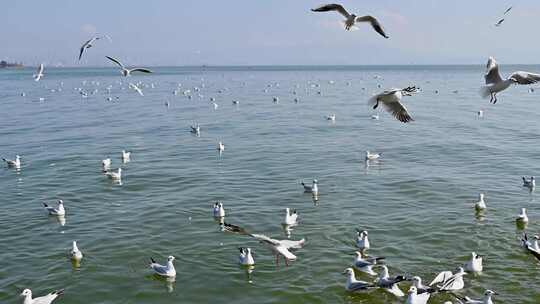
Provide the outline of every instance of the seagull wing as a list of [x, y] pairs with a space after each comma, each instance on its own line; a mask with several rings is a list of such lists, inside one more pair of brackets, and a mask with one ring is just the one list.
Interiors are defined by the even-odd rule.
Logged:
[[488, 60], [486, 67], [485, 79], [485, 83], [488, 84], [493, 84], [498, 83], [503, 81], [500, 75], [498, 65], [494, 58], [490, 57]]
[[303, 239], [298, 241], [288, 240], [283, 240], [279, 241], [280, 245], [281, 245], [289, 249], [289, 248], [296, 249], [302, 248], [305, 242], [305, 239]]
[[511, 11], [513, 7], [511, 6], [502, 14], [504, 15]]
[[167, 267], [163, 265], [161, 265], [157, 263], [152, 263], [150, 266], [156, 273], [161, 274], [166, 274], [167, 272]]
[[392, 102], [388, 102], [390, 103], [383, 102], [383, 104], [388, 112], [392, 114], [395, 118], [404, 123], [407, 123], [414, 120], [410, 115], [404, 105], [399, 101], [396, 101]]
[[451, 271], [443, 271], [437, 275], [429, 285], [430, 286], [432, 286], [439, 283], [443, 283], [449, 279], [453, 275]]
[[124, 67], [122, 63], [121, 63], [116, 59], [109, 56], [106, 56], [106, 58], [107, 58], [116, 64], [121, 68], [124, 69]]
[[279, 241], [271, 238], [265, 235], [259, 234], [249, 234], [249, 236], [253, 237], [258, 240], [264, 242], [277, 246], [280, 245]]
[[279, 245], [274, 247], [277, 252], [283, 256], [288, 260], [296, 260], [297, 257], [289, 251], [287, 247], [282, 245]]
[[374, 285], [363, 281], [357, 281], [359, 282], [355, 282], [349, 285], [348, 290], [351, 291], [357, 291], [364, 290], [375, 287]]
[[148, 73], [152, 73], [152, 71], [147, 69], [141, 68], [135, 68], [130, 71], [132, 72], [139, 72]]
[[45, 65], [41, 64], [40, 65], [38, 68], [38, 75], [42, 74], [44, 70], [44, 66]]
[[377, 19], [375, 17], [367, 15], [367, 16], [356, 17], [356, 22], [369, 22], [375, 31], [379, 33], [381, 35], [386, 38], [389, 38], [384, 31], [381, 25]]
[[328, 5], [323, 5], [317, 8], [313, 9], [310, 9], [314, 12], [321, 12], [336, 11], [343, 15], [345, 18], [349, 18], [351, 16], [350, 15], [345, 9], [342, 5], [338, 4], [326, 4]]
[[516, 71], [508, 78], [513, 80], [517, 83], [523, 85], [533, 84], [540, 81], [540, 74], [537, 74], [528, 72], [520, 71]]
[[82, 57], [85, 47], [85, 45], [84, 45], [80, 48], [79, 61], [80, 61]]

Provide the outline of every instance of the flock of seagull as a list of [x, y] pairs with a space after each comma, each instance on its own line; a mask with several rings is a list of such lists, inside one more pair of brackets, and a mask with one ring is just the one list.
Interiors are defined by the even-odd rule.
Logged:
[[[368, 231], [357, 229], [355, 241], [356, 249], [352, 267], [346, 268], [343, 273], [346, 277], [345, 289], [350, 292], [368, 292], [373, 289], [381, 288], [397, 297], [406, 297], [405, 304], [427, 304], [432, 295], [439, 293], [448, 293], [453, 295], [458, 303], [493, 304], [492, 298], [497, 292], [486, 289], [482, 299], [474, 299], [454, 293], [465, 288], [464, 276], [470, 273], [478, 273], [484, 271], [483, 258], [475, 252], [471, 253], [469, 261], [465, 264], [457, 267], [455, 271], [442, 271], [427, 285], [422, 284], [423, 280], [418, 276], [390, 275], [385, 257], [371, 256], [367, 254], [371, 246], [369, 240]], [[214, 202], [212, 213], [222, 231], [251, 237], [268, 247], [275, 257], [276, 266], [282, 256], [286, 265], [298, 258], [293, 252], [305, 246], [307, 240], [274, 239], [262, 234], [250, 232], [239, 226], [225, 222], [226, 211], [222, 202]], [[540, 74], [518, 71], [511, 74], [505, 79], [500, 76], [498, 64], [492, 56], [486, 64], [485, 85], [479, 90], [482, 97], [490, 97], [490, 103], [497, 103], [497, 94], [507, 89], [514, 84], [529, 85], [540, 81]], [[400, 122], [407, 123], [415, 121], [401, 100], [405, 96], [410, 96], [421, 91], [417, 86], [410, 86], [402, 89], [393, 88], [372, 96], [367, 102], [375, 110], [381, 105]], [[328, 4], [312, 9], [313, 12], [337, 12], [345, 18], [344, 24], [346, 30], [350, 30], [355, 24], [366, 22], [379, 34], [385, 38], [389, 38], [379, 21], [373, 16], [359, 16], [350, 13], [340, 4]], [[149, 268], [158, 276], [175, 279], [177, 273], [174, 265], [175, 257], [170, 255], [163, 265], [150, 258]], [[58, 290], [34, 299], [30, 289], [25, 289], [20, 295], [24, 298], [24, 304], [50, 304], [59, 296], [63, 294], [64, 290]], [[539, 235], [531, 237], [524, 233], [521, 242], [522, 247], [529, 253], [540, 260]], [[102, 160], [101, 167], [103, 174], [115, 182], [122, 183], [122, 167], [112, 169], [112, 160], [107, 158]], [[250, 247], [239, 247], [238, 263], [249, 270], [256, 264]], [[116, 58], [105, 56], [119, 68], [122, 76], [127, 77], [136, 72], [150, 74], [151, 70], [144, 68], [128, 68]], [[49, 215], [58, 217], [62, 221], [66, 214], [63, 200], [58, 200], [56, 207], [43, 202], [43, 206]], [[299, 225], [299, 213], [286, 207], [282, 224], [287, 229]], [[79, 249], [76, 241], [72, 241], [72, 247], [68, 255], [75, 265], [80, 265], [84, 255]], [[318, 182], [316, 178], [309, 184], [301, 182], [304, 192], [312, 194], [314, 199], [318, 200], [319, 190]], [[105, 37], [111, 42], [110, 36], [94, 36], [82, 45], [78, 56], [79, 61], [95, 42]], [[522, 208], [520, 213], [516, 218], [516, 224], [523, 229], [529, 221], [526, 209]], [[487, 209], [484, 193], [480, 193], [478, 200], [474, 204], [475, 211], [480, 213]], [[13, 160], [2, 159], [9, 168], [21, 169], [21, 157], [17, 154]], [[535, 177], [522, 177], [523, 186], [531, 191], [535, 189]], [[365, 162], [376, 162], [383, 156], [379, 153], [365, 152]], [[44, 76], [44, 65], [40, 64], [37, 72], [33, 77], [35, 81], [40, 81]], [[120, 152], [123, 165], [131, 160], [131, 153], [124, 150]], [[129, 83], [129, 88], [144, 96], [142, 89], [140, 84]], [[196, 136], [200, 136], [201, 129], [199, 124], [193, 124], [190, 132]], [[369, 276], [376, 276], [375, 280], [367, 281], [356, 279], [359, 273]], [[219, 141], [216, 148], [220, 154], [224, 152], [225, 146], [223, 142]], [[399, 285], [409, 281], [409, 288], [406, 295]], [[324, 117], [331, 122], [336, 120], [335, 113]], [[502, 15], [506, 16], [512, 10], [511, 6]], [[500, 26], [504, 21], [504, 16], [495, 25]], [[272, 101], [279, 104], [279, 97], [275, 96]], [[377, 113], [371, 119], [380, 119]], [[189, 89], [183, 94], [191, 96]], [[215, 109], [219, 106], [211, 99]], [[233, 104], [239, 105], [239, 101], [234, 100]], [[482, 110], [477, 115], [482, 116]], [[448, 300], [445, 304], [453, 303]], [[381, 270], [376, 272], [373, 268]]]

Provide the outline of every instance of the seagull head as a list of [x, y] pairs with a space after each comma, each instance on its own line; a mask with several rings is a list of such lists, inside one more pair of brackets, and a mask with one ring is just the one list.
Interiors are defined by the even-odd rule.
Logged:
[[354, 270], [351, 268], [346, 268], [343, 272], [342, 274], [349, 275], [354, 275]]
[[30, 289], [24, 289], [20, 295], [22, 297], [32, 296], [32, 293]]
[[356, 251], [355, 253], [357, 257], [358, 258], [362, 258], [362, 253], [360, 251]]
[[480, 196], [480, 200], [483, 200], [484, 198], [484, 193], [480, 193], [479, 198]]
[[415, 286], [411, 286], [408, 291], [408, 294], [417, 294], [417, 288]]
[[456, 274], [466, 275], [466, 272], [465, 272], [463, 267], [458, 267], [456, 271]]
[[315, 178], [313, 181], [314, 184], [317, 184], [318, 182], [317, 178], [316, 180]]
[[58, 200], [58, 205], [63, 205], [63, 200], [59, 199], [61, 200]]
[[410, 281], [413, 282], [413, 286], [420, 286], [421, 284], [421, 278], [419, 276], [415, 276], [411, 278]]
[[175, 257], [173, 256], [168, 256], [167, 261], [170, 262], [174, 261], [175, 259]]
[[486, 296], [496, 295], [497, 293], [491, 290], [486, 290], [484, 294], [484, 296], [488, 297]]

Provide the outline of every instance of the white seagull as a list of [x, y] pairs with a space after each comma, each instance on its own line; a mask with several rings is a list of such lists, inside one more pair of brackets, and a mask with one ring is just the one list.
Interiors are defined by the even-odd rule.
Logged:
[[386, 265], [381, 266], [382, 269], [380, 273], [378, 278], [375, 283], [378, 287], [382, 288], [398, 297], [402, 297], [405, 295], [402, 290], [398, 287], [398, 283], [406, 280], [404, 276], [400, 275], [393, 277], [389, 277], [388, 269]]
[[407, 300], [406, 299], [406, 304], [426, 304], [429, 299], [431, 294], [428, 292], [420, 293], [419, 294], [417, 289], [415, 286], [411, 286], [408, 291]]
[[105, 173], [108, 178], [114, 180], [121, 180], [122, 176], [122, 169], [118, 167], [117, 172], [111, 171], [109, 171]]
[[213, 213], [214, 217], [224, 217], [225, 215], [225, 211], [222, 203], [218, 201], [218, 202], [215, 203], [213, 209]]
[[484, 200], [484, 193], [480, 193], [479, 196], [479, 202], [478, 200], [475, 204], [475, 209], [478, 211], [485, 210], [487, 208], [486, 204]]
[[430, 286], [436, 285], [440, 291], [452, 291], [459, 290], [463, 289], [464, 285], [463, 276], [467, 274], [462, 267], [459, 267], [456, 273], [453, 274], [449, 271], [445, 271], [438, 274], [435, 278], [429, 285]]
[[370, 151], [366, 151], [365, 161], [366, 159], [366, 161], [375, 160], [379, 159], [381, 155], [380, 153], [371, 153]]
[[15, 160], [11, 160], [3, 158], [2, 159], [7, 165], [8, 167], [17, 168], [15, 169], [20, 169], [21, 166], [20, 157], [19, 155], [16, 155]]
[[173, 262], [176, 258], [173, 256], [169, 256], [167, 259], [167, 264], [165, 265], [158, 264], [153, 258], [150, 258], [151, 262], [149, 266], [157, 275], [171, 278], [176, 276], [176, 271]]
[[492, 296], [498, 294], [495, 292], [490, 290], [486, 290], [482, 299], [477, 299], [479, 300], [472, 299], [466, 296], [462, 297], [455, 295], [457, 299], [461, 302], [465, 304], [493, 304], [492, 297]]
[[279, 265], [279, 257], [280, 255], [284, 257], [286, 265], [288, 265], [288, 262], [291, 261], [296, 260], [297, 257], [289, 250], [292, 249], [297, 249], [302, 248], [305, 243], [305, 238], [298, 241], [286, 240], [281, 240], [273, 239], [267, 236], [260, 234], [248, 234], [258, 240], [262, 243], [270, 247], [276, 258], [276, 264]]
[[318, 192], [318, 183], [317, 179], [314, 179], [311, 186], [310, 185], [306, 185], [302, 180], [301, 185], [303, 186], [305, 194], [306, 193], [310, 193], [317, 194]]
[[285, 219], [283, 223], [285, 225], [292, 226], [297, 225], [297, 221], [298, 215], [296, 209], [295, 209], [291, 211], [290, 208], [285, 208], [286, 212]]
[[107, 58], [116, 64], [121, 68], [121, 71], [122, 75], [126, 77], [131, 75], [132, 71], [133, 72], [152, 73], [152, 71], [148, 69], [142, 68], [137, 68], [129, 69], [125, 68], [123, 64], [116, 59], [109, 56], [106, 56], [106, 58]]
[[356, 251], [356, 256], [353, 263], [353, 267], [358, 270], [365, 273], [375, 276], [377, 274], [372, 270], [373, 266], [377, 265], [379, 261], [381, 261], [385, 259], [384, 257], [368, 257], [364, 258], [362, 253], [360, 251]]
[[191, 131], [190, 132], [198, 136], [200, 135], [200, 125], [198, 124], [194, 125], [189, 127], [191, 127]]
[[241, 247], [239, 249], [240, 253], [239, 258], [239, 264], [243, 265], [244, 266], [251, 266], [255, 265], [255, 262], [252, 255], [251, 248], [247, 248]]
[[521, 212], [516, 219], [516, 222], [519, 224], [525, 224], [529, 222], [528, 216], [527, 213], [526, 208], [521, 208]]
[[129, 83], [129, 88], [130, 88], [136, 91], [140, 96], [144, 96], [144, 95], [141, 88], [136, 85], [132, 83]]
[[358, 229], [357, 228], [357, 233], [356, 246], [361, 250], [366, 250], [370, 248], [370, 243], [368, 237], [368, 232], [365, 230], [361, 231]]
[[428, 286], [423, 285], [422, 280], [419, 276], [415, 276], [411, 278], [410, 281], [412, 281], [412, 286], [413, 286], [417, 289], [417, 293], [419, 294], [428, 293], [432, 293], [436, 292], [436, 289], [433, 288]]
[[506, 79], [502, 78], [499, 72], [499, 68], [497, 63], [493, 57], [489, 57], [486, 67], [485, 80], [486, 86], [482, 87], [480, 92], [482, 97], [486, 98], [489, 96], [491, 97], [490, 102], [494, 104], [497, 102], [497, 94], [507, 89], [513, 84], [528, 85], [533, 84], [540, 81], [540, 74], [536, 74], [528, 72], [522, 71], [518, 71], [513, 73]]
[[335, 122], [336, 118], [336, 115], [335, 114], [331, 114], [325, 117], [327, 121], [328, 120], [334, 122]]
[[103, 173], [104, 172], [108, 172], [106, 171], [110, 170], [111, 164], [111, 159], [109, 158], [102, 160], [101, 164], [102, 168]]
[[72, 244], [72, 248], [70, 252], [70, 256], [73, 261], [81, 261], [83, 257], [83, 256], [82, 252], [78, 249], [76, 241], [73, 241]]
[[474, 252], [471, 253], [471, 258], [464, 266], [465, 271], [470, 272], [482, 272], [483, 270], [483, 257], [479, 255]]
[[38, 73], [33, 75], [34, 80], [37, 82], [44, 76], [43, 72], [44, 70], [44, 66], [42, 62], [38, 68], [37, 72]]
[[535, 177], [533, 176], [531, 176], [530, 179], [526, 179], [525, 177], [522, 177], [523, 183], [523, 187], [526, 187], [532, 190], [533, 189], [535, 188]]
[[385, 38], [389, 38], [383, 29], [381, 25], [375, 17], [369, 15], [357, 17], [355, 14], [349, 14], [342, 5], [338, 4], [327, 4], [311, 10], [314, 12], [320, 12], [337, 11], [346, 18], [345, 22], [345, 29], [348, 30], [358, 22], [369, 22], [375, 31]]
[[221, 153], [223, 152], [225, 148], [224, 144], [220, 141], [218, 143], [217, 150]]
[[94, 41], [98, 40], [101, 38], [96, 36], [87, 41], [81, 46], [79, 56], [79, 61], [80, 61], [85, 50], [86, 49], [91, 48], [93, 45]]
[[413, 96], [411, 95], [419, 90], [413, 85], [412, 87], [400, 89], [393, 88], [376, 95], [369, 99], [368, 104], [373, 105], [373, 109], [376, 109], [381, 102], [388, 112], [392, 114], [395, 118], [402, 122], [407, 123], [414, 120], [410, 115], [405, 107], [401, 102], [401, 98], [404, 96]]
[[49, 214], [50, 215], [60, 216], [64, 216], [65, 215], [65, 211], [64, 207], [63, 200], [58, 200], [56, 208], [48, 205], [47, 203], [43, 203], [43, 205]]
[[24, 298], [23, 304], [51, 304], [58, 296], [63, 295], [64, 289], [54, 291], [44, 296], [38, 297], [32, 299], [32, 293], [30, 289], [24, 289], [20, 296]]
[[130, 160], [131, 152], [128, 152], [124, 150], [122, 150], [122, 162], [125, 163], [129, 162]]
[[529, 241], [529, 239], [526, 233], [525, 232], [521, 240], [522, 244], [523, 249], [524, 248], [530, 253], [540, 260], [540, 247], [538, 243], [540, 239], [539, 235], [534, 235], [533, 240], [534, 241]]
[[344, 270], [343, 274], [347, 275], [347, 280], [346, 282], [345, 289], [352, 292], [365, 291], [369, 289], [375, 288], [376, 286], [370, 283], [364, 281], [360, 281], [356, 279], [354, 271], [352, 268], [348, 268]]

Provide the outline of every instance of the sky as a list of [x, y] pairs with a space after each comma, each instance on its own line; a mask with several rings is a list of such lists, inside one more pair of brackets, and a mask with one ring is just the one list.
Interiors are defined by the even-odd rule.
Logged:
[[[2, 3], [3, 13], [0, 19], [0, 58], [32, 65], [43, 62], [49, 65], [80, 66], [106, 66], [111, 64], [103, 57], [108, 55], [119, 59], [128, 65], [158, 66], [211, 65], [334, 65], [449, 64], [484, 64], [489, 56], [494, 56], [501, 64], [529, 64], [540, 63], [540, 38], [534, 30], [540, 17], [540, 1], [524, 0], [504, 1], [498, 0], [344, 0], [340, 2], [346, 9], [359, 15], [369, 14], [378, 18], [390, 38], [385, 40], [364, 23], [352, 31], [345, 31], [341, 22], [343, 18], [335, 12], [315, 13], [309, 9], [325, 3], [317, 0], [107, 0], [78, 1], [74, 0], [12, 0]], [[113, 41], [99, 40], [79, 62], [77, 58], [80, 46], [95, 34], [108, 34]], [[514, 6], [501, 27], [493, 26], [509, 6]]]

